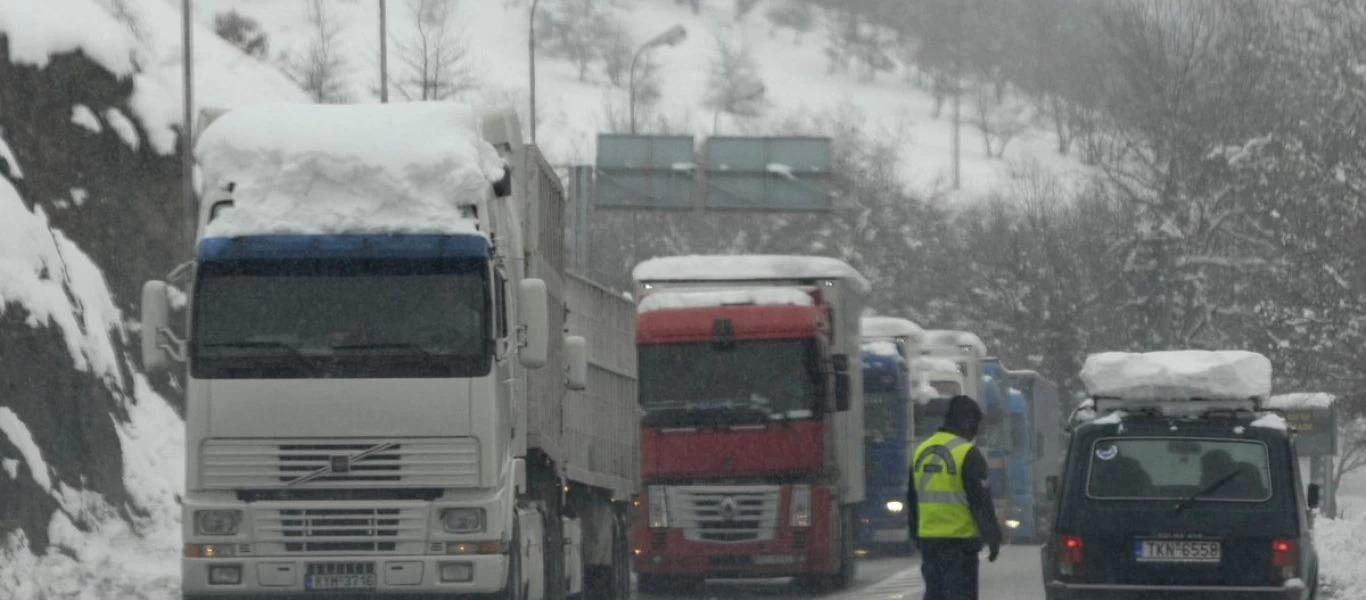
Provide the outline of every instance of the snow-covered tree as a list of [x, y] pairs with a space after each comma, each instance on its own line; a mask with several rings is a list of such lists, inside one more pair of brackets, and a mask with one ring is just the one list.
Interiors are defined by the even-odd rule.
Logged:
[[242, 15], [234, 9], [214, 16], [214, 30], [217, 35], [240, 49], [246, 54], [262, 59], [266, 58], [269, 52], [268, 36], [261, 28], [259, 22], [249, 17]]
[[758, 64], [749, 48], [742, 43], [722, 35], [716, 38], [716, 53], [709, 64], [706, 95], [703, 104], [714, 111], [714, 129], [719, 128], [719, 120], [721, 113], [737, 117], [756, 117], [763, 114], [768, 105], [766, 88]]
[[468, 47], [452, 19], [460, 4], [454, 0], [408, 0], [407, 5], [412, 18], [410, 32], [394, 40], [396, 58], [400, 68], [398, 77], [394, 81], [394, 88], [407, 100], [447, 100], [474, 88], [478, 78], [471, 72]]
[[308, 26], [310, 31], [309, 45], [301, 56], [286, 54], [281, 57], [285, 72], [317, 102], [328, 103], [342, 103], [348, 101], [349, 95], [346, 89], [345, 79], [349, 66], [341, 51], [342, 24], [329, 11], [326, 0], [305, 0]]

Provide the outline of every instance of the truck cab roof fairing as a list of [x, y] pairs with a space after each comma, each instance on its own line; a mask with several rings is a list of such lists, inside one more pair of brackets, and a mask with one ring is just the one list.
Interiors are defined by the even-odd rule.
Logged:
[[463, 258], [488, 259], [490, 255], [488, 241], [483, 235], [404, 235], [382, 234], [348, 234], [344, 235], [269, 235], [203, 239], [197, 246], [197, 260], [210, 262], [217, 261], [259, 259], [320, 259], [324, 258], [351, 259], [373, 258], [384, 259]]

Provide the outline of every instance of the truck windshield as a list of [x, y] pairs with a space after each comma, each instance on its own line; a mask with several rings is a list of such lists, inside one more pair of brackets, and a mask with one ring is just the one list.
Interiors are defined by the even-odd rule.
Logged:
[[640, 403], [652, 422], [711, 418], [742, 419], [752, 418], [777, 420], [810, 418], [817, 414], [825, 389], [816, 346], [813, 340], [761, 340], [757, 341], [739, 341], [725, 348], [708, 342], [697, 343], [641, 345], [638, 350]]
[[1271, 492], [1268, 452], [1265, 443], [1255, 441], [1183, 437], [1160, 438], [1101, 438], [1094, 443], [1091, 454], [1087, 492], [1090, 497], [1100, 499], [1160, 499], [1202, 501], [1262, 501], [1270, 498]]
[[491, 367], [491, 304], [484, 261], [468, 259], [413, 260], [330, 259], [324, 260], [262, 260], [206, 263], [200, 267], [194, 293], [191, 353], [191, 372], [198, 378], [317, 378], [475, 377], [487, 374]]
[[865, 408], [865, 438], [870, 441], [894, 440], [899, 439], [905, 418], [906, 400], [895, 391], [875, 391], [865, 388], [864, 396]]

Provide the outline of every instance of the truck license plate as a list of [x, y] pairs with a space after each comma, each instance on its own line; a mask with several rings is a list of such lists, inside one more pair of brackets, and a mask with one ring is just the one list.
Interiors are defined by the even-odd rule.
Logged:
[[1135, 559], [1140, 562], [1199, 563], [1218, 563], [1221, 558], [1221, 544], [1216, 541], [1184, 541], [1142, 540], [1135, 543]]
[[306, 590], [373, 590], [376, 586], [376, 574], [311, 574], [306, 576], [305, 585]]

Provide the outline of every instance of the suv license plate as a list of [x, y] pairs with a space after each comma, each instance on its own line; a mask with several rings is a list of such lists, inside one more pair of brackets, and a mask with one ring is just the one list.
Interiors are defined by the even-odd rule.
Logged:
[[376, 586], [376, 574], [312, 574], [305, 577], [305, 589], [310, 590], [373, 590]]
[[1134, 547], [1135, 559], [1140, 562], [1201, 563], [1218, 563], [1221, 559], [1221, 544], [1216, 541], [1184, 541], [1142, 540], [1136, 542]]

